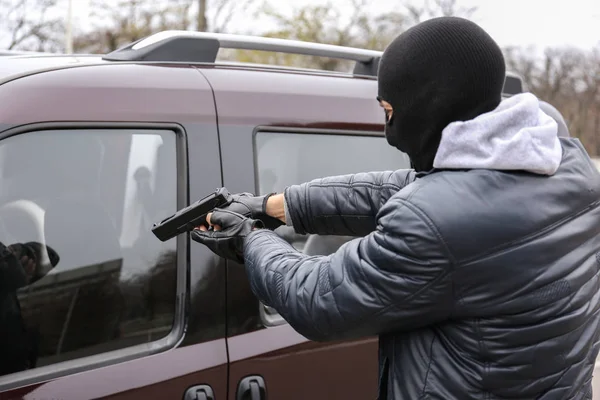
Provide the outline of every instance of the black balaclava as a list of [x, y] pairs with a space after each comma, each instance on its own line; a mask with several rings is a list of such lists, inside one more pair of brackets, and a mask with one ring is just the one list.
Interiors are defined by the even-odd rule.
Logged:
[[386, 137], [389, 144], [406, 153], [410, 157], [413, 168], [417, 171], [430, 171], [433, 167], [433, 162], [440, 142], [442, 131], [451, 122], [468, 120], [495, 109], [501, 101], [501, 94], [505, 79], [505, 64], [502, 52], [498, 45], [481, 27], [466, 19], [455, 17], [441, 17], [428, 20], [415, 26], [398, 36], [385, 50], [380, 62], [378, 76], [379, 99], [387, 101], [393, 108], [392, 118], [386, 125]]

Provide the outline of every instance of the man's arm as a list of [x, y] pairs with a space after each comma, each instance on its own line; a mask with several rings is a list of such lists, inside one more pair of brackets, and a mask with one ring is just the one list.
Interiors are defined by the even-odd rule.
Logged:
[[307, 256], [298, 252], [272, 232], [265, 230], [253, 231], [247, 238], [244, 245], [245, 264], [252, 290], [263, 303], [276, 309], [295, 330], [311, 340], [335, 340], [380, 334], [392, 331], [410, 331], [449, 318], [454, 303], [451, 278], [452, 262], [430, 223], [403, 200], [393, 198], [382, 210], [377, 222], [377, 229], [366, 237], [353, 240], [345, 244], [333, 255], [321, 257]]
[[399, 170], [394, 171], [363, 173], [317, 179], [303, 184], [290, 186], [281, 194], [273, 196], [267, 202], [267, 214], [286, 222], [287, 225], [294, 227], [296, 233], [303, 234], [362, 236], [366, 235], [374, 230], [376, 226], [375, 217], [383, 205], [392, 196], [415, 179], [415, 170]]

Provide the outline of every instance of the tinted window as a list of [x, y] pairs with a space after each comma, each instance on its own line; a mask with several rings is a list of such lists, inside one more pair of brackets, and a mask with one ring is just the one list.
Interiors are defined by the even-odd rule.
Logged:
[[0, 374], [5, 374], [157, 340], [169, 334], [174, 322], [176, 287], [176, 240], [161, 243], [150, 232], [151, 224], [176, 210], [176, 138], [174, 132], [142, 130], [55, 130], [26, 133], [0, 141], [0, 241], [6, 251], [0, 263], [0, 282], [11, 282], [0, 287]]
[[[262, 194], [273, 192], [280, 192], [290, 185], [303, 183], [317, 178], [355, 173], [360, 172], [394, 170], [410, 167], [409, 157], [389, 145], [383, 136], [361, 136], [259, 132], [255, 139], [258, 191]], [[277, 232], [298, 250], [310, 255], [327, 255], [333, 253], [344, 243], [353, 238], [341, 236], [297, 235], [290, 227], [279, 227]], [[274, 314], [274, 310], [267, 308], [263, 320]]]
[[409, 159], [405, 154], [390, 146], [384, 138], [379, 136], [360, 136], [259, 132], [256, 136], [256, 164], [259, 189], [260, 193], [279, 192], [289, 185], [303, 183], [314, 179], [323, 177], [370, 171], [393, 170], [410, 167]]

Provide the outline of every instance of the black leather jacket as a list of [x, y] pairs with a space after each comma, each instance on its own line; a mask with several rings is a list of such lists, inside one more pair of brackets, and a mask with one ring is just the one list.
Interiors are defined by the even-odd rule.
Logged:
[[287, 188], [285, 195], [293, 225], [298, 233], [336, 234], [365, 236], [346, 243], [333, 256], [305, 257], [269, 230], [255, 231], [245, 241], [245, 263], [251, 286], [261, 300], [278, 311], [300, 334], [317, 341], [380, 335], [380, 398], [413, 400], [422, 399], [591, 399], [591, 379], [598, 350], [600, 330], [600, 175], [576, 139], [561, 139], [563, 160], [557, 172], [551, 176], [489, 170], [435, 171], [418, 177], [411, 171], [360, 174], [322, 179]]

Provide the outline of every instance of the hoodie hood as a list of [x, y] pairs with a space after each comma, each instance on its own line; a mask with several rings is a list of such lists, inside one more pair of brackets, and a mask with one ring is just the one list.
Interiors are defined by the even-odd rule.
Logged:
[[482, 114], [471, 120], [450, 123], [442, 132], [442, 137], [433, 164], [435, 169], [481, 169], [525, 171], [543, 175], [552, 175], [557, 171], [562, 159], [562, 148], [559, 140], [557, 122], [541, 110], [539, 100], [532, 93], [523, 93], [511, 97], [501, 102], [497, 108], [490, 112]]

